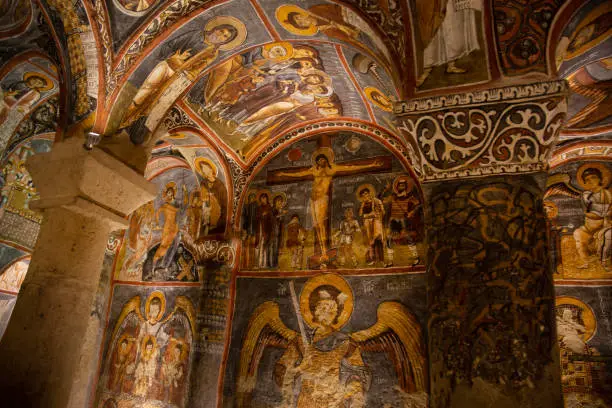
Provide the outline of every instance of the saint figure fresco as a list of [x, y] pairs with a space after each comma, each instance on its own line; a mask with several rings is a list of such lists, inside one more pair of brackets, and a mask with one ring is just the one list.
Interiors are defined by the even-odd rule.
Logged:
[[[157, 64], [151, 71], [136, 93], [123, 118], [120, 127], [127, 130], [130, 135], [134, 139], [135, 135], [140, 135], [147, 117], [155, 105], [155, 103], [168, 88], [174, 83], [178, 76], [183, 75], [190, 81], [194, 81], [199, 73], [214, 62], [222, 51], [227, 51], [235, 48], [244, 42], [246, 35], [246, 27], [242, 22], [232, 16], [217, 16], [208, 21], [203, 32], [204, 49], [194, 54], [192, 49], [178, 49], [171, 55]], [[142, 140], [132, 140], [136, 143], [141, 143]]]
[[[265, 302], [255, 309], [250, 319], [242, 344], [237, 381], [236, 407], [251, 407], [253, 394], [257, 388], [257, 375], [271, 375], [282, 396], [282, 405], [303, 408], [348, 406], [353, 407], [365, 407], [372, 380], [371, 371], [361, 355], [365, 352], [381, 353], [391, 360], [397, 376], [398, 386], [406, 393], [424, 393], [426, 389], [426, 365], [424, 357], [425, 348], [419, 322], [400, 302], [382, 302], [377, 309], [378, 321], [367, 329], [347, 334], [341, 330], [350, 319], [356, 301], [351, 287], [341, 276], [333, 274], [325, 274], [313, 277], [304, 283], [299, 300], [292, 283], [290, 286], [293, 306], [298, 320], [299, 332], [289, 329], [281, 319], [279, 305], [271, 301]], [[260, 372], [259, 363], [264, 350], [269, 346], [284, 349], [272, 372]]]
[[593, 310], [586, 304], [577, 298], [566, 296], [556, 297], [556, 310], [557, 332], [561, 357], [562, 375], [561, 379], [566, 407], [603, 407], [607, 406], [606, 396], [602, 395], [607, 387], [606, 382], [606, 366], [604, 360], [599, 359], [600, 354], [597, 349], [589, 345], [589, 341], [593, 338], [597, 324]]
[[573, 187], [570, 174], [562, 173], [556, 173], [549, 177], [547, 190], [544, 197], [549, 200], [556, 196], [564, 196], [575, 200], [579, 200], [583, 215], [582, 223], [573, 232], [577, 257], [575, 257], [575, 267], [579, 270], [588, 270], [594, 267], [593, 263], [597, 263], [607, 272], [612, 272], [612, 191], [610, 191], [611, 173], [610, 168], [603, 163], [587, 163], [579, 167], [575, 174], [575, 182], [581, 189]]
[[412, 2], [413, 19], [418, 40], [417, 48], [422, 54], [416, 82], [416, 87], [422, 87], [436, 66], [444, 67], [444, 74], [452, 75], [465, 74], [472, 70], [478, 71], [478, 67], [462, 66], [458, 64], [461, 59], [475, 52], [484, 48], [479, 39], [479, 16], [483, 9], [485, 3], [481, 0], [457, 0], [423, 1], [416, 0]]
[[176, 296], [174, 300], [174, 309], [166, 314], [166, 298], [163, 292], [154, 291], [148, 297], [144, 305], [144, 315], [140, 295], [134, 296], [123, 307], [113, 329], [108, 348], [108, 358], [102, 374], [103, 394], [104, 398], [113, 397], [120, 405], [123, 400], [142, 404], [146, 402], [159, 401], [157, 406], [168, 407], [186, 407], [186, 393], [189, 376], [189, 365], [196, 335], [196, 315], [194, 305], [186, 296]]

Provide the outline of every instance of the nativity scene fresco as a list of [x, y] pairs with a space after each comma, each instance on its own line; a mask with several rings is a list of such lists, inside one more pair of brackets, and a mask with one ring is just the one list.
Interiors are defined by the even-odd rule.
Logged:
[[363, 136], [347, 133], [333, 136], [325, 135], [296, 143], [271, 160], [255, 177], [244, 199], [241, 220], [243, 247], [242, 267], [247, 270], [285, 270], [353, 268], [360, 269], [418, 265], [420, 261], [423, 216], [420, 196], [415, 182], [388, 149]]
[[612, 278], [612, 164], [608, 161], [593, 161], [587, 162], [580, 161], [562, 165], [552, 169], [548, 182], [544, 204], [548, 219], [549, 245], [555, 279], [591, 279]]
[[[302, 408], [320, 406], [382, 407], [393, 406], [427, 407], [427, 369], [425, 363], [425, 347], [421, 318], [425, 305], [417, 299], [424, 299], [424, 276], [399, 275], [382, 277], [344, 277], [329, 273], [305, 278], [238, 279], [236, 306], [229, 357], [224, 380], [224, 407], [289, 406]], [[257, 299], [240, 294], [250, 293], [256, 287], [259, 294]]]

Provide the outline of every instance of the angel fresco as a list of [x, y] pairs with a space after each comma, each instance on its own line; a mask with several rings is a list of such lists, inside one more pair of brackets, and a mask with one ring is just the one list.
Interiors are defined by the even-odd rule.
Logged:
[[140, 401], [152, 400], [163, 401], [179, 407], [185, 406], [186, 394], [190, 356], [196, 334], [195, 322], [196, 316], [192, 302], [186, 296], [176, 296], [174, 309], [166, 315], [166, 298], [162, 292], [154, 291], [146, 300], [143, 317], [140, 296], [135, 296], [124, 305], [112, 333], [108, 361], [104, 373], [104, 398], [112, 395], [116, 398], [122, 396], [132, 400], [136, 399]]
[[569, 174], [557, 174], [549, 178], [547, 190], [544, 199], [556, 195], [561, 195], [580, 200], [584, 211], [584, 224], [576, 229], [573, 234], [579, 259], [577, 269], [588, 269], [591, 255], [596, 254], [605, 271], [612, 272], [612, 192], [610, 188], [611, 175], [609, 169], [602, 163], [589, 163], [580, 167], [576, 174], [576, 181], [584, 190], [578, 190], [571, 186]]
[[269, 346], [284, 349], [282, 356], [278, 359], [271, 375], [279, 388], [283, 399], [281, 406], [304, 408], [327, 407], [365, 407], [373, 373], [361, 357], [364, 352], [384, 353], [392, 362], [395, 368], [400, 388], [406, 393], [424, 395], [426, 388], [425, 348], [419, 324], [415, 318], [404, 306], [397, 302], [382, 302], [378, 308], [378, 321], [368, 329], [349, 334], [340, 331], [350, 318], [355, 301], [351, 287], [341, 276], [333, 274], [324, 274], [313, 277], [305, 283], [298, 302], [292, 283], [290, 287], [294, 308], [297, 315], [300, 333], [290, 330], [280, 318], [278, 303], [266, 302], [257, 307], [250, 319], [242, 347], [237, 384], [237, 407], [251, 407], [253, 393], [257, 385], [258, 367], [265, 348]]

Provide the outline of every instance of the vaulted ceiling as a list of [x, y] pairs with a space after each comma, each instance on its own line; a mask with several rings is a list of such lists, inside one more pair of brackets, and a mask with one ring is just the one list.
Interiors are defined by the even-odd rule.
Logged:
[[[609, 130], [610, 4], [604, 0], [580, 1], [545, 0], [531, 1], [472, 0], [444, 8], [435, 2], [370, 0], [285, 2], [278, 0], [139, 0], [70, 1], [50, 0], [37, 3], [21, 0], [3, 5], [3, 16], [0, 20], [0, 41], [2, 73], [10, 72], [8, 57], [24, 58], [34, 52], [45, 56], [58, 67], [60, 119], [59, 124], [63, 132], [80, 134], [89, 130], [105, 135], [101, 144], [118, 156], [131, 146], [143, 146], [145, 158], [157, 141], [178, 126], [193, 127], [243, 167], [248, 165], [257, 155], [289, 132], [322, 123], [329, 129], [360, 126], [401, 139], [394, 120], [393, 105], [395, 101], [523, 82], [551, 79], [559, 75], [568, 79], [571, 89], [569, 119], [562, 140], [600, 136]], [[444, 31], [462, 32], [469, 47], [454, 66], [437, 64], [432, 46]], [[463, 13], [462, 7], [471, 9], [451, 27], [441, 23], [446, 15]]]

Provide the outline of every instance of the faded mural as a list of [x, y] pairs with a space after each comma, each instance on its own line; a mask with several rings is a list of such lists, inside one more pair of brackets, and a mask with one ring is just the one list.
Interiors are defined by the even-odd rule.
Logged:
[[277, 155], [258, 173], [250, 184], [242, 208], [243, 268], [249, 270], [283, 270], [390, 267], [416, 265], [420, 263], [419, 251], [421, 246], [423, 224], [421, 200], [415, 181], [403, 168], [397, 159], [383, 146], [365, 137], [350, 133], [333, 136], [323, 136], [298, 142]]
[[427, 369], [424, 338], [424, 276], [420, 274], [406, 274], [378, 276], [342, 276], [334, 274], [321, 274], [308, 277], [288, 278], [238, 278], [232, 332], [223, 389], [223, 407], [288, 406], [304, 407], [323, 406], [379, 407], [398, 406], [427, 407]]

